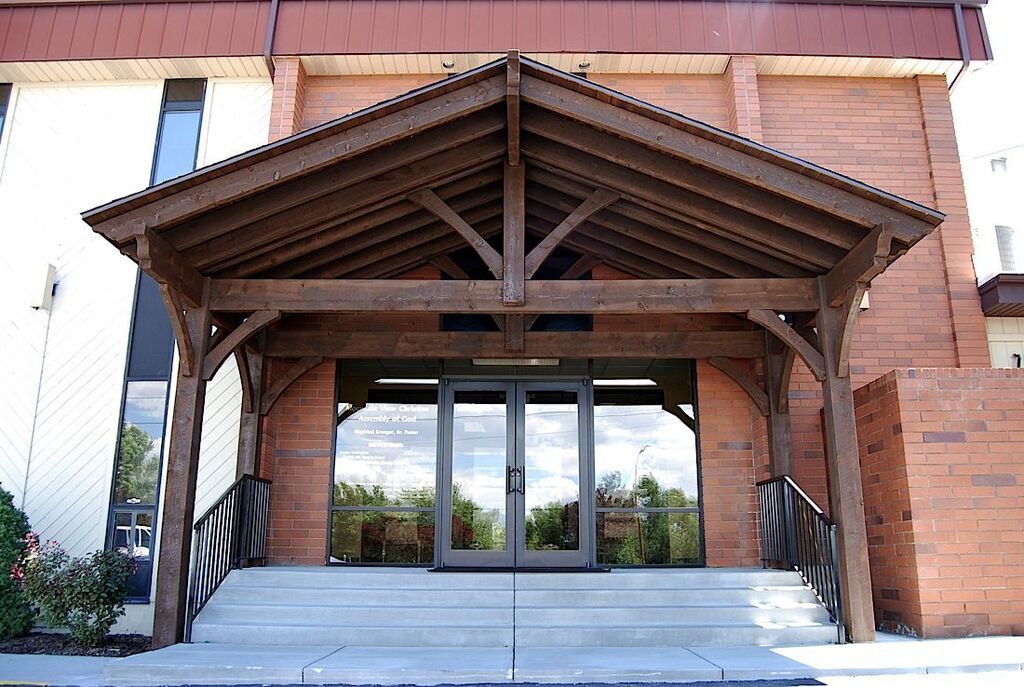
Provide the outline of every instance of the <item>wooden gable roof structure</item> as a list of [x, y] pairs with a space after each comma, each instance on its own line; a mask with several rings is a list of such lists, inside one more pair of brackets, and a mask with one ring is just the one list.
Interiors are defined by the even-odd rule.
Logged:
[[[770, 421], [774, 470], [788, 472], [786, 393], [793, 357], [799, 356], [823, 384], [832, 512], [839, 519], [847, 618], [854, 639], [873, 629], [857, 448], [847, 359], [853, 320], [869, 281], [941, 223], [943, 214], [810, 163], [513, 54], [502, 59], [83, 213], [84, 220], [160, 284], [174, 324], [181, 359], [167, 488], [187, 495], [181, 504], [170, 504], [158, 583], [158, 616], [181, 617], [188, 566], [188, 539], [205, 381], [234, 353], [246, 391], [243, 436], [291, 380], [325, 357], [706, 357], [743, 387]], [[318, 338], [289, 337], [286, 315], [355, 312], [481, 313], [496, 316], [505, 332], [324, 333]], [[535, 315], [637, 313], [736, 314], [736, 331], [528, 332]], [[301, 359], [288, 373], [261, 392], [263, 355]], [[450, 280], [394, 279], [427, 263], [440, 267]], [[582, 278], [600, 262], [633, 277], [617, 281]], [[734, 358], [764, 358], [765, 388]], [[181, 624], [163, 628], [157, 642], [180, 639]], [[266, 330], [266, 346], [254, 346], [257, 333]]]

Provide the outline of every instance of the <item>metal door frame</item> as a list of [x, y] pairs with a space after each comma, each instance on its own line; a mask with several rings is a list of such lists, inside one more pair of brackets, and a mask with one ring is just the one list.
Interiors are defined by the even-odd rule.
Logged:
[[[441, 379], [440, 390], [437, 492], [438, 496], [436, 554], [439, 567], [544, 567], [583, 568], [593, 565], [595, 518], [593, 496], [592, 386], [589, 379], [575, 377], [571, 379], [551, 380], [506, 380]], [[506, 476], [511, 471], [520, 488], [506, 492], [506, 548], [500, 551], [453, 550], [451, 546], [452, 500], [452, 449], [454, 410], [454, 395], [457, 390], [504, 391], [506, 408]], [[525, 495], [522, 490], [525, 483], [525, 393], [533, 389], [571, 391], [576, 392], [579, 452], [579, 549], [567, 551], [525, 551]]]

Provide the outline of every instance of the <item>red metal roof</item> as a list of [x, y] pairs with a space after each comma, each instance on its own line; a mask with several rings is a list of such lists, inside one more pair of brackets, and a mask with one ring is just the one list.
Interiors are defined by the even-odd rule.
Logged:
[[[766, 2], [762, 0], [281, 0], [274, 44], [275, 54], [338, 54], [452, 52], [503, 52], [513, 47], [528, 52], [711, 53], [899, 57], [958, 60], [961, 56], [953, 5], [941, 2], [935, 6], [864, 4], [801, 0]], [[270, 5], [269, 0], [168, 0], [164, 2], [91, 2], [0, 7], [0, 61], [17, 61], [256, 55], [262, 54]], [[965, 27], [973, 59], [989, 59], [980, 8], [965, 8]]]

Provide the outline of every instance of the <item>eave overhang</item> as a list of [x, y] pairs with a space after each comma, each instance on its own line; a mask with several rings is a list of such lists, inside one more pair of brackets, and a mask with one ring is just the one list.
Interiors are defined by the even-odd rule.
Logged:
[[987, 317], [1024, 317], [1024, 274], [1018, 273], [1001, 273], [983, 283], [979, 288], [983, 312]]

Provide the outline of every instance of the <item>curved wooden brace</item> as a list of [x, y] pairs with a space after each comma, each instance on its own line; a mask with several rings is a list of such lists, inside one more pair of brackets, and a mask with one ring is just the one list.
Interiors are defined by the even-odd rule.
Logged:
[[777, 412], [788, 413], [788, 393], [795, 355], [794, 351], [771, 333], [767, 333], [767, 349], [765, 358], [766, 372], [766, 383], [770, 401], [774, 402]]
[[279, 310], [256, 311], [241, 324], [229, 333], [206, 355], [203, 367], [203, 378], [207, 381], [211, 380], [228, 355], [251, 337], [263, 329], [281, 318], [282, 314]]
[[865, 283], [856, 283], [849, 288], [841, 306], [844, 310], [840, 319], [840, 329], [837, 339], [835, 363], [838, 377], [847, 377], [849, 373], [849, 365], [850, 349], [852, 345], [854, 325], [860, 310], [860, 306], [867, 289]]
[[253, 405], [254, 393], [253, 382], [248, 359], [248, 354], [244, 346], [240, 346], [232, 351], [238, 368], [242, 394], [242, 412], [247, 413], [253, 413]]
[[894, 228], [884, 224], [877, 227], [845, 256], [830, 272], [822, 277], [825, 292], [824, 297], [826, 303], [834, 307], [840, 305], [853, 287], [860, 285], [864, 286], [885, 269], [891, 261], [907, 251], [899, 251], [893, 256]]
[[734, 380], [750, 397], [757, 407], [762, 416], [768, 417], [770, 411], [769, 400], [767, 395], [748, 372], [744, 370], [732, 360], [724, 357], [713, 357], [708, 360], [710, 365], [721, 371]]
[[175, 289], [160, 283], [159, 290], [169, 315], [171, 325], [177, 345], [179, 357], [179, 369], [181, 374], [186, 377], [191, 377], [195, 371], [192, 341], [185, 315], [185, 309], [179, 293]]
[[780, 319], [777, 313], [771, 310], [749, 310], [746, 318], [760, 325], [773, 334], [800, 356], [818, 381], [823, 381], [825, 377], [825, 361], [822, 353], [791, 327]]
[[267, 415], [281, 394], [296, 380], [311, 369], [324, 361], [323, 357], [310, 356], [301, 358], [294, 364], [266, 390], [261, 400], [260, 407], [260, 415]]

